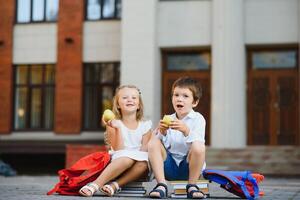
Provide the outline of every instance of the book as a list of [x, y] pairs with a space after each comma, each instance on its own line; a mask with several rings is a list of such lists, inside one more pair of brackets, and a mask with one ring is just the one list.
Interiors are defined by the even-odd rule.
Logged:
[[121, 191], [122, 190], [132, 190], [136, 191], [145, 190], [145, 188], [143, 187], [129, 187], [125, 186], [127, 187], [122, 187]]
[[[186, 189], [175, 189], [174, 192], [174, 194], [180, 194], [178, 195], [185, 194], [186, 194]], [[209, 194], [209, 188], [200, 188], [201, 191], [205, 194]]]
[[[174, 189], [185, 189], [187, 184], [189, 183], [186, 181], [171, 181], [169, 182], [173, 188]], [[210, 181], [204, 180], [200, 180], [196, 182], [196, 185], [200, 188], [208, 188], [209, 182]]]
[[171, 198], [180, 199], [187, 199], [187, 195], [185, 194], [179, 194], [177, 195], [173, 193], [171, 194]]
[[[188, 181], [169, 181], [170, 184], [173, 190], [172, 194], [171, 195], [172, 198], [176, 198], [180, 199], [182, 198], [186, 198], [186, 186], [188, 183]], [[209, 196], [209, 181], [205, 180], [198, 180], [196, 183], [196, 184], [203, 193], [207, 196]]]
[[119, 193], [118, 191], [118, 194], [126, 194], [124, 193], [129, 194], [134, 194], [132, 193], [137, 194], [145, 194], [146, 192], [146, 190], [145, 189], [133, 190], [126, 190], [122, 189]]
[[118, 197], [143, 197], [146, 195], [144, 194], [130, 193], [118, 193], [113, 196]]
[[[187, 195], [185, 194], [176, 194], [172, 193], [171, 196], [171, 198], [178, 199], [187, 199]], [[205, 198], [210, 196], [209, 195], [209, 194], [205, 194]]]

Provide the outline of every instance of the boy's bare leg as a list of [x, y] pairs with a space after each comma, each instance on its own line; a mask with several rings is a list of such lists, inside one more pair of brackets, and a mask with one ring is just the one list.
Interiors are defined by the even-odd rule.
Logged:
[[[157, 183], [166, 183], [166, 181], [164, 173], [164, 164], [163, 164], [166, 157], [167, 156], [166, 151], [161, 142], [158, 138], [154, 137], [152, 137], [148, 144], [148, 154], [150, 163]], [[157, 192], [153, 192], [152, 191], [151, 196], [155, 196], [159, 197], [161, 195]], [[160, 189], [164, 191], [165, 191], [165, 188], [161, 186], [160, 186], [156, 189]]]
[[[122, 174], [121, 175], [116, 181], [120, 187], [121, 187], [132, 181], [134, 181], [138, 179], [147, 175], [148, 169], [148, 165], [146, 161], [138, 161], [134, 163], [133, 166], [126, 171]], [[116, 189], [115, 187], [114, 189]]]
[[[188, 182], [191, 184], [195, 184], [199, 178], [200, 177], [204, 162], [205, 158], [205, 145], [202, 143], [198, 141], [196, 141], [192, 143], [188, 156], [189, 168], [189, 178]], [[203, 194], [199, 192], [195, 192], [193, 196], [196, 197], [203, 197]], [[197, 189], [195, 187], [191, 187], [189, 191]]]
[[[114, 160], [108, 165], [107, 166], [100, 175], [95, 181], [92, 182], [96, 183], [99, 187], [100, 188], [102, 188], [104, 184], [117, 177], [118, 176], [133, 165], [135, 161], [129, 158], [125, 157], [121, 157]], [[84, 190], [83, 192], [87, 194], [91, 193], [90, 192], [89, 190]]]

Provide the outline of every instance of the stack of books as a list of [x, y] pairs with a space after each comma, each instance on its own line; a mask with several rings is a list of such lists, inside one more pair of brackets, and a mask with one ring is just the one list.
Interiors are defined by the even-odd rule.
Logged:
[[[173, 190], [173, 192], [171, 194], [171, 198], [186, 198], [187, 194], [186, 193], [186, 185], [189, 183], [186, 181], [169, 181], [170, 184]], [[203, 193], [208, 197], [209, 195], [209, 181], [207, 180], [198, 180], [196, 184]]]
[[144, 186], [143, 187], [143, 182], [132, 182], [122, 187], [121, 191], [115, 194], [115, 196], [120, 197], [141, 197], [145, 196], [146, 192], [146, 190]]

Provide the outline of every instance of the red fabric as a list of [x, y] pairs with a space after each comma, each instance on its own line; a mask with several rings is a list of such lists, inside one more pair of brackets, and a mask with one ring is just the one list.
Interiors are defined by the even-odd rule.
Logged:
[[64, 195], [79, 195], [79, 191], [81, 187], [82, 187], [88, 183], [94, 181], [101, 173], [110, 162], [110, 155], [106, 152], [95, 152], [79, 159], [75, 164], [68, 169], [63, 169], [58, 171], [59, 179], [60, 181], [56, 184], [54, 188], [47, 193], [47, 195], [52, 195], [50, 194], [56, 193]]
[[[253, 178], [255, 178], [258, 184], [262, 182], [264, 180], [264, 176], [258, 173], [253, 173], [251, 174]], [[259, 196], [264, 196], [264, 192], [263, 191], [259, 191]], [[246, 182], [247, 188], [250, 187], [251, 187], [252, 184], [248, 182]]]

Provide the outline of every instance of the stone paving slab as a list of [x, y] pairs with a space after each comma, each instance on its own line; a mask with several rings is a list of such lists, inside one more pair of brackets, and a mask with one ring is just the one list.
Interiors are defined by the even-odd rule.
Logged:
[[[24, 176], [6, 177], [0, 176], [0, 200], [67, 200], [83, 200], [85, 197], [55, 195], [47, 196], [46, 193], [49, 190], [56, 184], [58, 180], [58, 176]], [[260, 185], [260, 189], [265, 192], [265, 196], [259, 199], [266, 200], [277, 200], [281, 199], [296, 200], [300, 200], [300, 178], [282, 178], [266, 177], [264, 182]], [[216, 200], [241, 199], [220, 188], [217, 184], [211, 182], [210, 187], [210, 192], [211, 196], [206, 199]], [[105, 197], [97, 195], [89, 199], [101, 200], [128, 199], [136, 199], [139, 197]], [[151, 183], [144, 184], [148, 192], [151, 190], [155, 183], [151, 182]], [[149, 199], [151, 198], [144, 197], [140, 199]]]

